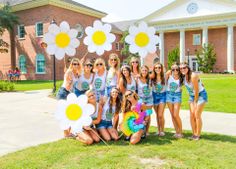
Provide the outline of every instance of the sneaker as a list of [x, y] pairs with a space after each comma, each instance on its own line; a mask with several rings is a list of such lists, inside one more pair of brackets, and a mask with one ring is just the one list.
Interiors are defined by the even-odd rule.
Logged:
[[188, 137], [189, 140], [193, 140], [195, 136], [195, 135], [190, 136], [192, 137]]
[[127, 135], [124, 139], [124, 141], [130, 141], [130, 137], [128, 136]]
[[199, 141], [197, 140], [200, 140], [200, 136], [193, 136], [195, 137], [191, 140]]
[[179, 139], [179, 138], [183, 138], [183, 134], [177, 134], [177, 133], [173, 135], [173, 137]]
[[161, 137], [165, 136], [165, 133], [164, 132], [161, 132], [157, 135]]

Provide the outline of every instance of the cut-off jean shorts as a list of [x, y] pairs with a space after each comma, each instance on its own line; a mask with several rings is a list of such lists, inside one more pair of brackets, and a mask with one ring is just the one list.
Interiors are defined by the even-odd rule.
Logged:
[[59, 100], [64, 99], [62, 100], [66, 100], [67, 96], [71, 93], [68, 91], [63, 87], [61, 87], [58, 92], [56, 98]]
[[166, 92], [160, 93], [153, 92], [152, 94], [153, 96], [153, 104], [155, 105], [159, 105], [161, 103], [166, 103]]
[[113, 127], [112, 122], [113, 121], [100, 120], [102, 121], [98, 124], [96, 126], [97, 129], [101, 129], [106, 128], [104, 129], [112, 128]]
[[[204, 90], [200, 92], [198, 98], [197, 105], [199, 105], [203, 103], [208, 101], [208, 96], [206, 90]], [[194, 102], [194, 96], [190, 96], [189, 99], [190, 104], [192, 102]]]
[[171, 92], [167, 91], [166, 98], [166, 102], [173, 103], [171, 104], [177, 103], [181, 103], [182, 101], [182, 92]]

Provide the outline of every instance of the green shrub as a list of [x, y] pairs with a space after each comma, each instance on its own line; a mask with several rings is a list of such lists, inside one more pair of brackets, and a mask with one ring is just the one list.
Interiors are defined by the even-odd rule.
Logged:
[[12, 91], [16, 88], [15, 87], [14, 83], [9, 82], [5, 81], [0, 81], [0, 91]]
[[168, 52], [168, 69], [171, 69], [172, 64], [175, 62], [179, 62], [180, 56], [180, 50], [178, 45], [177, 47], [172, 50]]

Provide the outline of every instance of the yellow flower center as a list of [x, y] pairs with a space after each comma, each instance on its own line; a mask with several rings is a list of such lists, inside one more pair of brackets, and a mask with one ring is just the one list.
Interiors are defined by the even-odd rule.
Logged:
[[68, 119], [74, 121], [78, 120], [81, 116], [82, 115], [82, 111], [81, 107], [76, 104], [70, 104], [66, 109], [66, 115]]
[[149, 42], [149, 38], [147, 34], [143, 32], [138, 33], [135, 37], [135, 44], [140, 47], [142, 47], [146, 46]]
[[106, 40], [106, 36], [104, 32], [102, 31], [98, 31], [94, 32], [94, 33], [92, 37], [93, 42], [97, 45], [103, 45], [104, 44]]
[[67, 47], [68, 46], [70, 42], [70, 38], [68, 34], [62, 32], [58, 34], [57, 34], [55, 38], [55, 42], [58, 47], [63, 48]]

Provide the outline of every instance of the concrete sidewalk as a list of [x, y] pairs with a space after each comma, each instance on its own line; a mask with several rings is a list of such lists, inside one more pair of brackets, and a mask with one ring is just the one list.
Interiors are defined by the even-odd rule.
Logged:
[[[56, 108], [57, 100], [48, 97], [51, 91], [49, 90], [41, 90], [39, 91], [18, 92], [8, 93], [0, 93], [0, 128], [1, 132], [0, 139], [0, 156], [15, 151], [31, 146], [54, 141], [63, 138], [63, 133], [60, 129], [58, 123], [54, 117], [53, 113], [55, 112]], [[236, 135], [236, 115], [234, 114], [217, 113], [209, 112], [203, 112], [203, 131], [231, 135]], [[189, 112], [181, 109], [181, 117], [183, 124], [183, 128], [191, 130], [189, 119]], [[173, 127], [169, 111], [166, 108], [165, 113], [166, 124], [165, 127], [168, 128], [172, 128]], [[153, 113], [152, 118], [152, 125], [156, 127], [155, 113]]]

